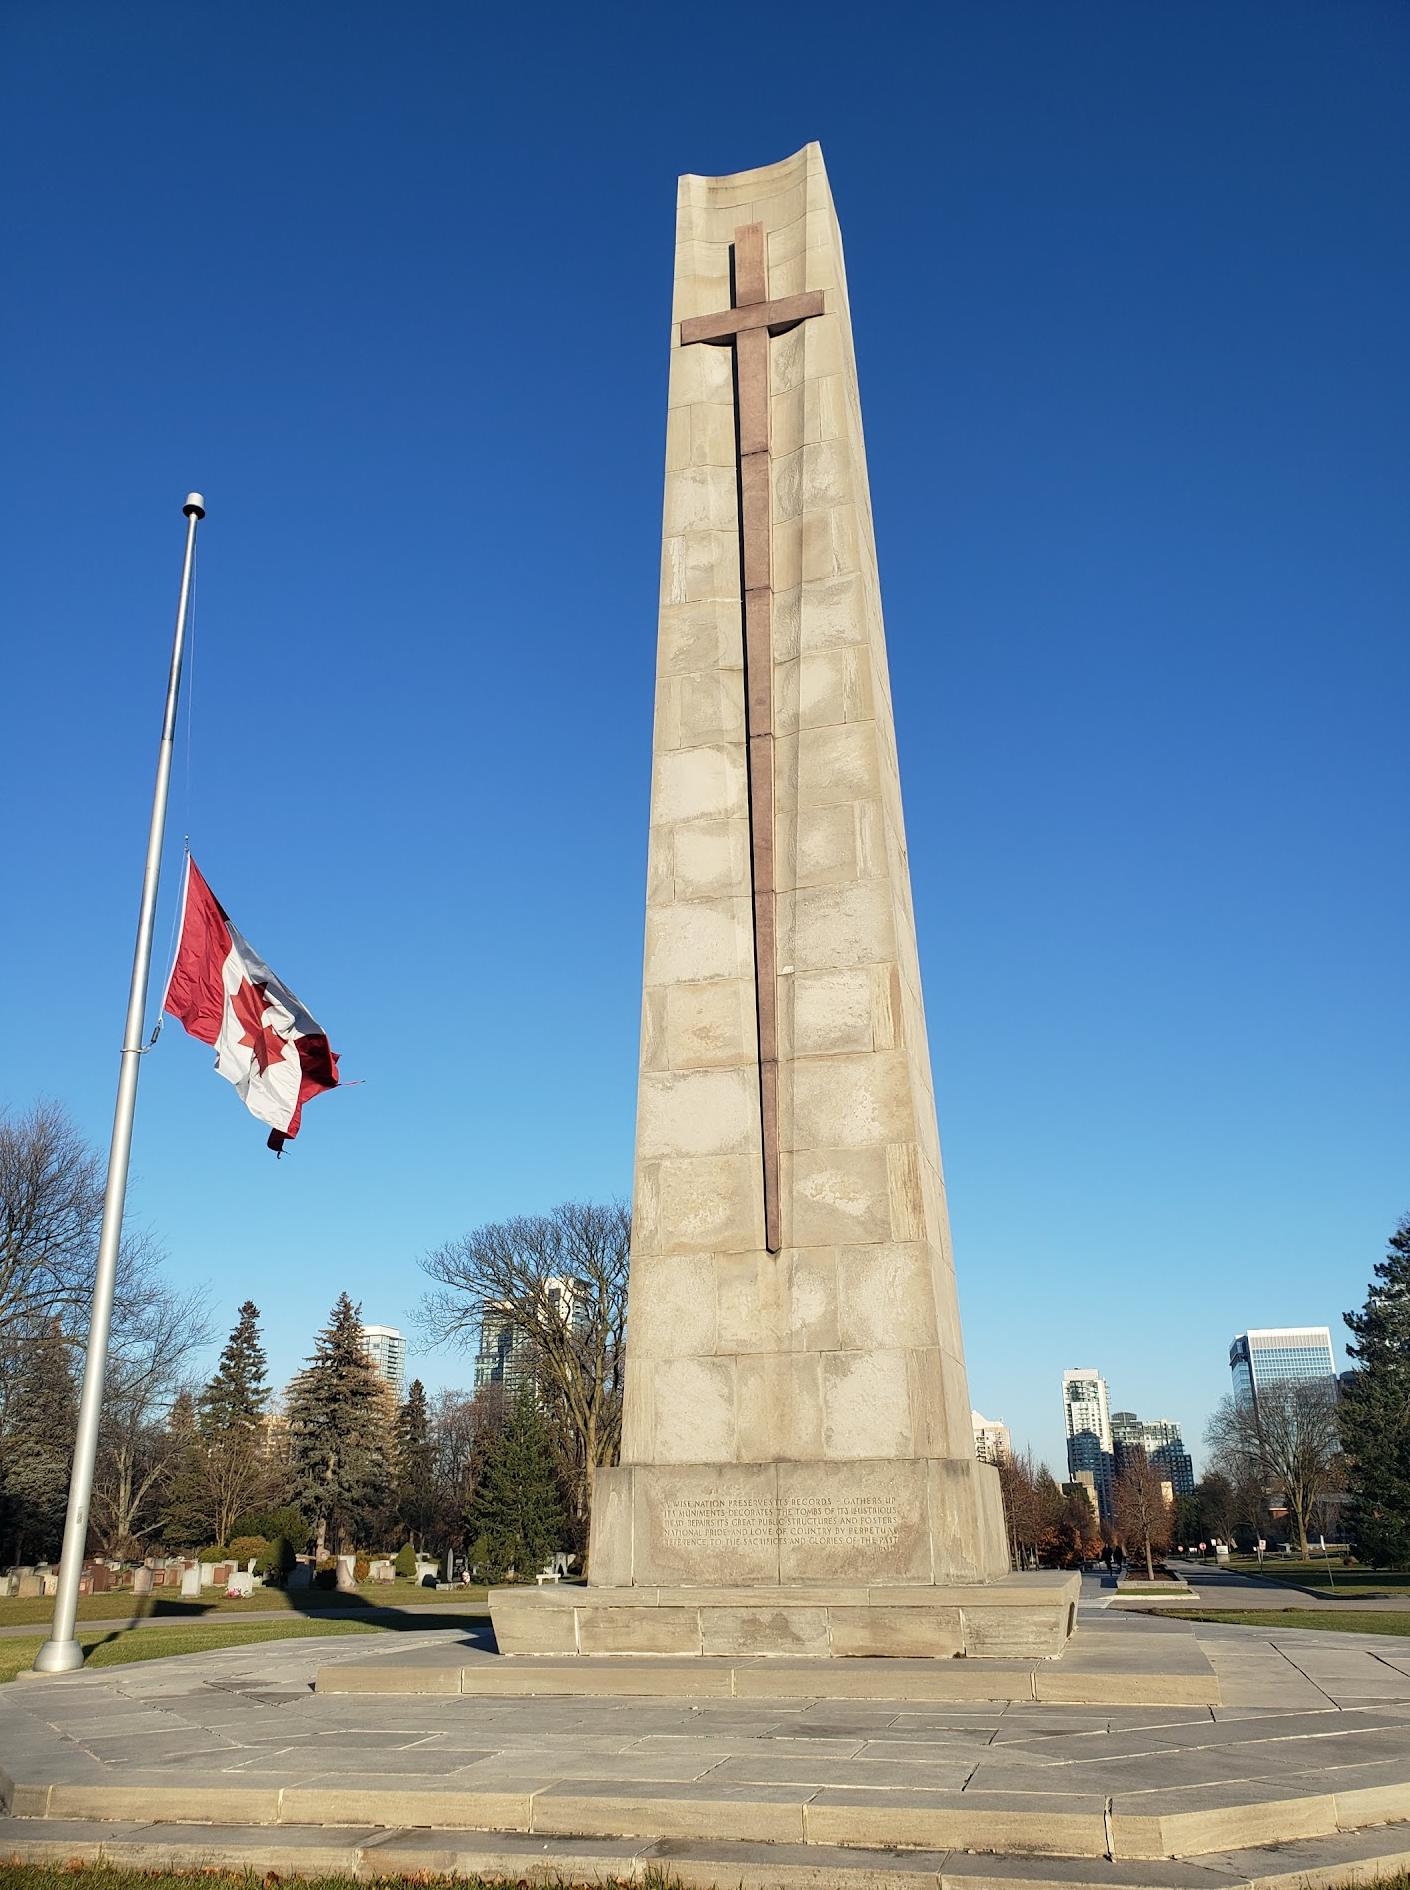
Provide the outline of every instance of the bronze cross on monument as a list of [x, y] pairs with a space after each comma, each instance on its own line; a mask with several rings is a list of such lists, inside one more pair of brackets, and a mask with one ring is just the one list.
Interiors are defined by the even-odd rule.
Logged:
[[765, 1238], [768, 1251], [777, 1253], [782, 1245], [779, 1152], [776, 917], [774, 855], [773, 686], [769, 338], [823, 312], [823, 294], [815, 291], [769, 301], [765, 233], [761, 223], [737, 227], [733, 245], [733, 307], [681, 322], [681, 344], [710, 343], [734, 348], [744, 666], [762, 1140]]

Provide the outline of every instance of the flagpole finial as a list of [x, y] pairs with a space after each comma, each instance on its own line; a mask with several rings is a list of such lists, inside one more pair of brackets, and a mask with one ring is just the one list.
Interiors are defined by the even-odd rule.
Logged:
[[183, 515], [188, 516], [194, 515], [198, 518], [204, 518], [206, 510], [204, 496], [198, 492], [190, 492], [183, 505]]

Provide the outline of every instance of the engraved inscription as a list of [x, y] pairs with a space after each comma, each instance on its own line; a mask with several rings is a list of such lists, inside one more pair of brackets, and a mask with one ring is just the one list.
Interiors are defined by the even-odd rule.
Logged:
[[667, 1545], [678, 1550], [815, 1546], [833, 1549], [888, 1549], [897, 1546], [900, 1524], [896, 1500], [882, 1495], [857, 1494], [840, 1497], [829, 1495], [793, 1496], [784, 1498], [707, 1495], [666, 1502], [661, 1509], [661, 1528]]

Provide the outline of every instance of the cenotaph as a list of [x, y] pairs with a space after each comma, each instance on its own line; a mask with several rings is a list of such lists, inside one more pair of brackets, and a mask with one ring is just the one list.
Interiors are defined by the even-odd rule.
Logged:
[[857, 379], [839, 228], [818, 145], [778, 164], [727, 177], [684, 176], [678, 195], [624, 1426], [620, 1465], [596, 1473], [588, 1585], [496, 1589], [489, 1604], [502, 1654], [1059, 1656], [1074, 1624], [1076, 1576], [1010, 1574], [997, 1471], [976, 1460], [932, 1087]]

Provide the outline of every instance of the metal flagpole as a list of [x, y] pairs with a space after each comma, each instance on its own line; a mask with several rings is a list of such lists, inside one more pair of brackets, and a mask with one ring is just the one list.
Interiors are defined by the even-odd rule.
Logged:
[[51, 1635], [35, 1657], [35, 1672], [62, 1673], [80, 1668], [85, 1656], [74, 1634], [79, 1586], [85, 1549], [140, 1062], [156, 903], [198, 521], [205, 516], [205, 501], [200, 493], [190, 493], [183, 504], [187, 533], [149, 832], [104, 1201], [86, 1357]]

